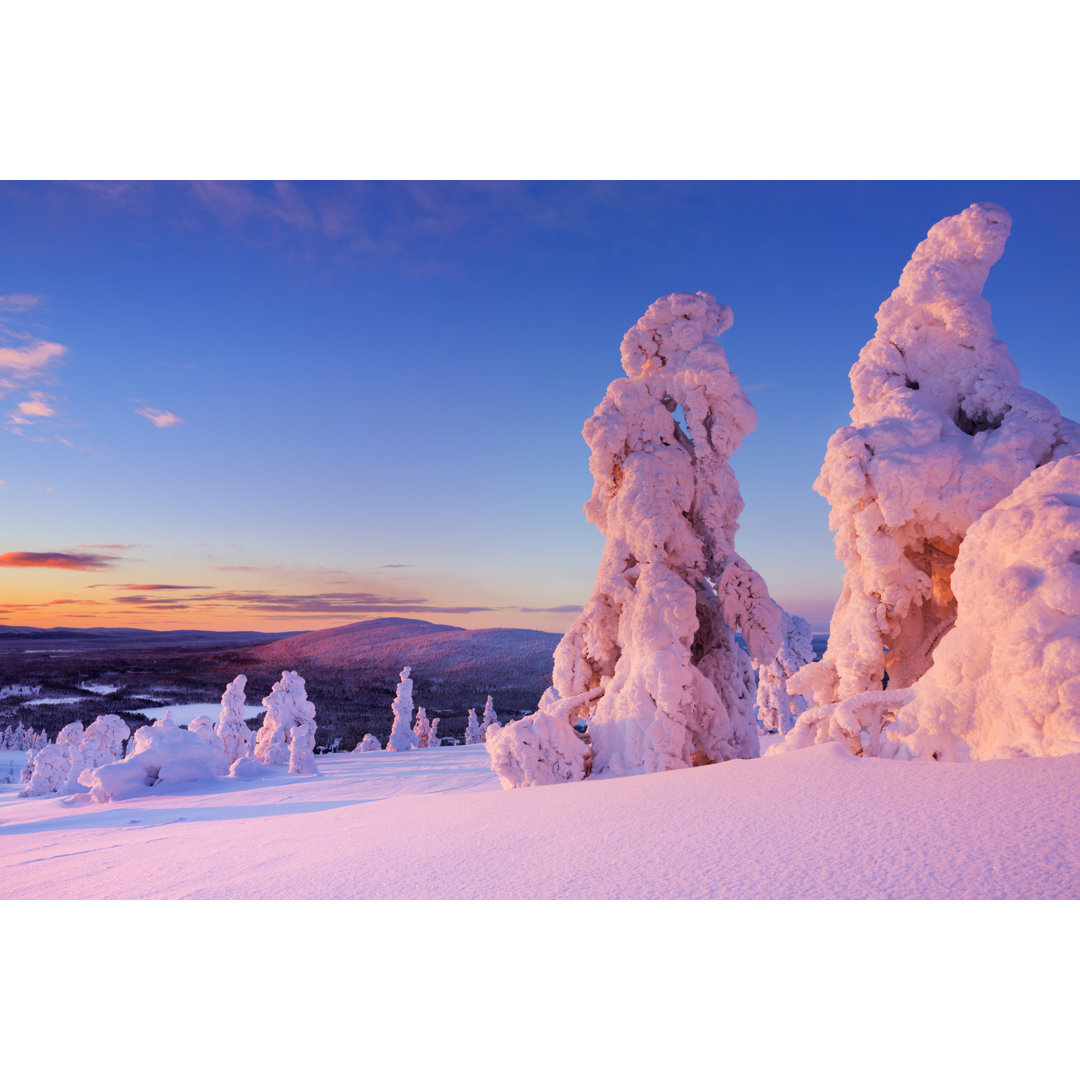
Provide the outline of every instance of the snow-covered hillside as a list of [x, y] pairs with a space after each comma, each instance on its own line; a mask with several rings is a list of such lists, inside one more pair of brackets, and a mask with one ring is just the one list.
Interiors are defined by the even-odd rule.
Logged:
[[1080, 894], [1080, 755], [958, 764], [856, 759], [834, 743], [797, 753], [640, 776], [503, 792], [482, 746], [320, 757], [318, 776], [290, 776], [283, 766], [268, 777], [156, 786], [146, 796], [101, 805], [77, 798], [18, 798], [19, 784], [0, 786], [0, 898], [481, 899], [1077, 898]]
[[439, 680], [463, 680], [505, 691], [543, 683], [550, 674], [552, 654], [561, 637], [557, 634], [531, 630], [507, 628], [474, 630], [404, 618], [383, 618], [295, 635], [258, 647], [250, 652], [259, 659], [283, 667], [331, 666], [359, 668], [392, 675], [395, 680], [403, 663], [420, 671], [434, 673]]

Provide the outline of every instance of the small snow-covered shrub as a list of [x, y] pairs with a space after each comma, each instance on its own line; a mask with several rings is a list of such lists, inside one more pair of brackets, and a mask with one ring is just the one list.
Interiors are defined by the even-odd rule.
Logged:
[[215, 723], [210, 717], [198, 716], [188, 724], [188, 731], [201, 739], [212, 749], [219, 759], [219, 764], [215, 766], [214, 771], [218, 774], [224, 774], [228, 769], [231, 761], [228, 757], [224, 742], [215, 730]]
[[382, 749], [381, 745], [378, 739], [370, 733], [366, 733], [353, 752], [356, 753], [377, 751]]
[[590, 691], [571, 699], [561, 701], [550, 687], [541, 699], [537, 712], [503, 726], [495, 724], [489, 727], [485, 742], [492, 766], [504, 789], [552, 784], [584, 779], [590, 771], [592, 758], [591, 748], [586, 740], [573, 729], [568, 720], [570, 714], [596, 697], [599, 691]]
[[416, 719], [413, 728], [413, 746], [417, 748], [424, 748], [428, 747], [431, 735], [431, 727], [427, 717], [425, 706], [418, 706], [416, 713]]

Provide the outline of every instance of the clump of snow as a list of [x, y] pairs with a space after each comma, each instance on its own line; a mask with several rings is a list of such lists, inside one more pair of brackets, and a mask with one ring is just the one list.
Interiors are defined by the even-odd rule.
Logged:
[[[615, 380], [584, 428], [594, 486], [584, 512], [607, 538], [591, 598], [555, 651], [552, 694], [534, 715], [510, 724], [489, 746], [499, 779], [516, 785], [524, 777], [578, 777], [590, 755], [596, 774], [622, 775], [688, 767], [695, 754], [713, 761], [758, 756], [759, 746], [753, 708], [756, 690], [751, 660], [771, 664], [780, 650], [783, 611], [772, 601], [762, 580], [734, 551], [734, 536], [743, 504], [729, 458], [757, 419], [716, 338], [733, 324], [732, 311], [706, 293], [678, 293], [657, 300], [622, 340], [621, 355], [626, 377]], [[575, 732], [561, 729], [588, 715], [589, 752], [572, 747]], [[736, 644], [735, 631], [741, 630], [751, 652], [749, 658]], [[542, 745], [556, 730], [560, 733], [549, 751]]]
[[381, 745], [378, 739], [370, 733], [366, 733], [353, 752], [356, 753], [377, 751], [382, 749]]
[[[818, 708], [881, 689], [887, 670], [890, 691], [909, 687], [930, 668], [932, 653], [958, 617], [952, 570], [962, 541], [975, 521], [1039, 467], [1080, 450], [1080, 427], [1063, 417], [1050, 401], [1020, 385], [1018, 370], [994, 331], [989, 303], [980, 295], [990, 269], [1001, 256], [1012, 223], [1008, 213], [993, 204], [977, 204], [936, 224], [917, 247], [896, 288], [877, 313], [877, 331], [850, 372], [854, 398], [850, 424], [833, 434], [815, 489], [829, 500], [837, 553], [845, 568], [844, 587], [832, 617], [828, 648], [822, 660], [803, 668], [788, 684], [790, 691], [811, 698]], [[865, 698], [840, 726], [874, 714]], [[819, 735], [834, 722], [817, 712], [806, 719]], [[806, 724], [795, 740], [801, 745], [807, 736]]]
[[386, 749], [392, 751], [402, 752], [413, 749], [412, 733], [410, 727], [413, 707], [411, 669], [408, 665], [401, 670], [395, 697], [392, 706], [394, 721]]
[[304, 679], [294, 671], [283, 671], [280, 680], [273, 685], [271, 692], [262, 702], [268, 711], [256, 739], [254, 758], [267, 765], [288, 765], [290, 773], [315, 774], [314, 745], [316, 727], [315, 720], [315, 706], [307, 699]]
[[258, 779], [267, 775], [271, 774], [272, 770], [267, 766], [262, 764], [250, 756], [244, 756], [233, 761], [228, 772], [230, 778], [248, 781]]
[[230, 763], [254, 752], [255, 738], [254, 733], [249, 729], [245, 720], [246, 710], [246, 675], [240, 674], [228, 684], [222, 696], [220, 715], [216, 730], [217, 735], [221, 738], [226, 756]]
[[223, 754], [199, 735], [179, 727], [170, 718], [164, 717], [154, 723], [137, 729], [134, 735], [134, 747], [124, 760], [86, 770], [79, 778], [79, 782], [90, 789], [90, 801], [101, 803], [146, 794], [146, 788], [161, 784], [183, 783], [210, 780], [224, 772]]

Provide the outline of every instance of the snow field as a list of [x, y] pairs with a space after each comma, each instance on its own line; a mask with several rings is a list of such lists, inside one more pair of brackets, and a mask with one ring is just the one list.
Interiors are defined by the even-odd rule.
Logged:
[[971, 763], [927, 763], [852, 758], [837, 744], [823, 744], [803, 752], [640, 776], [502, 791], [483, 746], [431, 748], [422, 754], [376, 753], [320, 756], [318, 776], [290, 776], [283, 766], [252, 782], [227, 778], [155, 787], [153, 793], [100, 806], [83, 797], [23, 799], [0, 785], [0, 898], [231, 899], [812, 899], [1075, 898], [1080, 896], [1080, 756]]

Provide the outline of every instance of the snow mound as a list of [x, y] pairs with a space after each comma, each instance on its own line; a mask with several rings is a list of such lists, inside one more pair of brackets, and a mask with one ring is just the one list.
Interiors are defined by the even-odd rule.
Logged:
[[224, 771], [221, 753], [197, 734], [179, 727], [168, 718], [162, 718], [153, 724], [139, 728], [134, 734], [134, 749], [124, 760], [86, 770], [79, 776], [79, 782], [90, 789], [90, 801], [101, 803], [147, 794], [146, 789], [159, 785], [212, 780]]
[[879, 307], [875, 337], [865, 345], [850, 373], [853, 394], [852, 423], [833, 434], [815, 489], [829, 501], [837, 555], [845, 565], [844, 588], [833, 614], [827, 652], [820, 662], [806, 666], [789, 681], [788, 689], [824, 706], [881, 688], [887, 670], [890, 690], [909, 687], [930, 668], [932, 652], [955, 621], [958, 605], [951, 581], [958, 550], [971, 525], [1036, 469], [1080, 450], [1080, 427], [1063, 417], [1050, 401], [1020, 385], [1018, 370], [993, 329], [990, 306], [981, 293], [991, 267], [1002, 255], [1012, 222], [1007, 212], [993, 204], [977, 204], [936, 224], [916, 249], [892, 295]]

